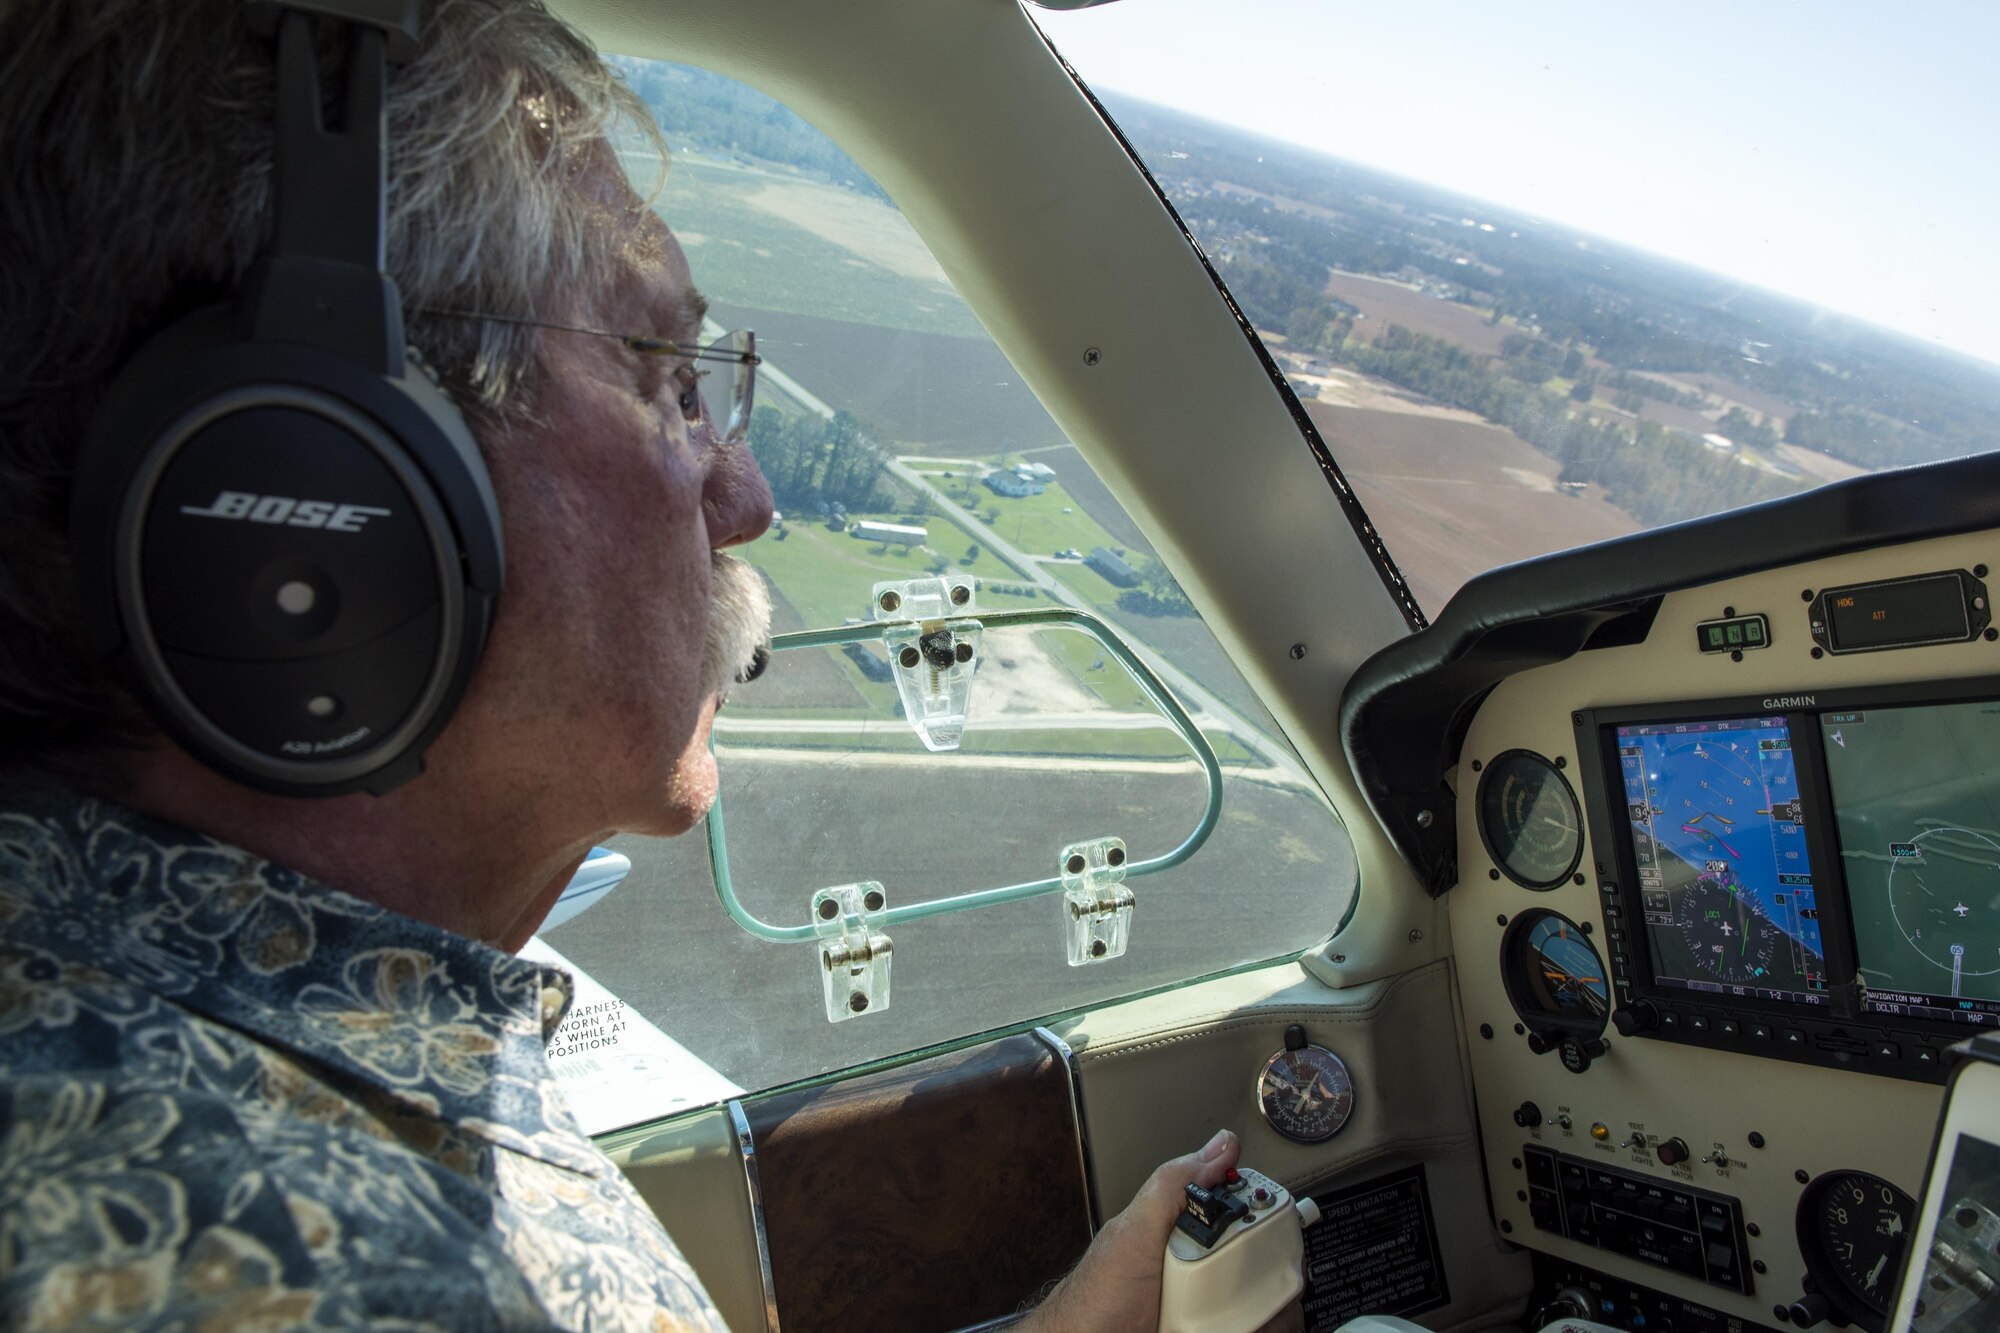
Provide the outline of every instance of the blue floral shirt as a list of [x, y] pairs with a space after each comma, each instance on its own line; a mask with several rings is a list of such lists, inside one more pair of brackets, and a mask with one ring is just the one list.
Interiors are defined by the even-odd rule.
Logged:
[[0, 1323], [10, 1327], [525, 1329], [721, 1329], [722, 1323], [677, 1249], [617, 1169], [581, 1134], [558, 1093], [543, 1050], [571, 998], [568, 976], [332, 891], [252, 855], [105, 803], [65, 794], [11, 791], [0, 797]]

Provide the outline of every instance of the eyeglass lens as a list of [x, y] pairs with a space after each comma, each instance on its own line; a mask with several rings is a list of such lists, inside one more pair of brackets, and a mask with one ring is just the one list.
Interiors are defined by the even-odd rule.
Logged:
[[756, 372], [754, 331], [741, 330], [727, 333], [715, 346], [737, 356], [727, 364], [726, 396], [722, 400], [728, 408], [720, 438], [727, 444], [740, 444], [746, 441], [753, 407]]

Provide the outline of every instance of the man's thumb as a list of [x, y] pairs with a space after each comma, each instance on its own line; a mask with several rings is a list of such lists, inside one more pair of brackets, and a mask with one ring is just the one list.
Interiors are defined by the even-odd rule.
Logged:
[[1240, 1141], [1234, 1133], [1225, 1129], [1220, 1131], [1199, 1151], [1168, 1161], [1155, 1170], [1141, 1194], [1145, 1211], [1164, 1226], [1170, 1226], [1184, 1203], [1186, 1184], [1197, 1183], [1206, 1188], [1219, 1183], [1227, 1172], [1236, 1165], [1241, 1149]]

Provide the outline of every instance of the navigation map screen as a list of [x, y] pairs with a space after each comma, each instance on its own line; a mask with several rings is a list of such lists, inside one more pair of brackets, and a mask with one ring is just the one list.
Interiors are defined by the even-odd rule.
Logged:
[[1872, 1012], [1992, 1024], [2000, 1021], [2000, 701], [1822, 713], [1820, 718], [1840, 848], [1854, 924], [1865, 1008]]
[[1655, 985], [1819, 1006], [1828, 1002], [1818, 904], [1788, 723], [1782, 715], [1711, 721], [1626, 724], [1615, 731]]

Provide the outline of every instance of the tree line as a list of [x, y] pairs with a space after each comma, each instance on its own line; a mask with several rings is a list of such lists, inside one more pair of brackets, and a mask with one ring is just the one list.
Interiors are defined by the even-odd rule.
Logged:
[[749, 434], [750, 446], [769, 483], [780, 508], [810, 508], [819, 503], [838, 504], [858, 512], [883, 512], [904, 507], [898, 495], [885, 484], [886, 456], [855, 416], [843, 410], [826, 419], [810, 413], [787, 414], [765, 404], [754, 409]]
[[1610, 501], [1648, 525], [1687, 519], [1792, 493], [1798, 487], [1782, 478], [1716, 454], [1685, 435], [1644, 419], [1630, 427], [1573, 413], [1568, 399], [1493, 370], [1490, 360], [1459, 345], [1390, 324], [1374, 342], [1350, 342], [1335, 358], [1357, 369], [1446, 404], [1469, 410], [1508, 430], [1562, 464], [1562, 480], [1594, 483], [1604, 489]]

